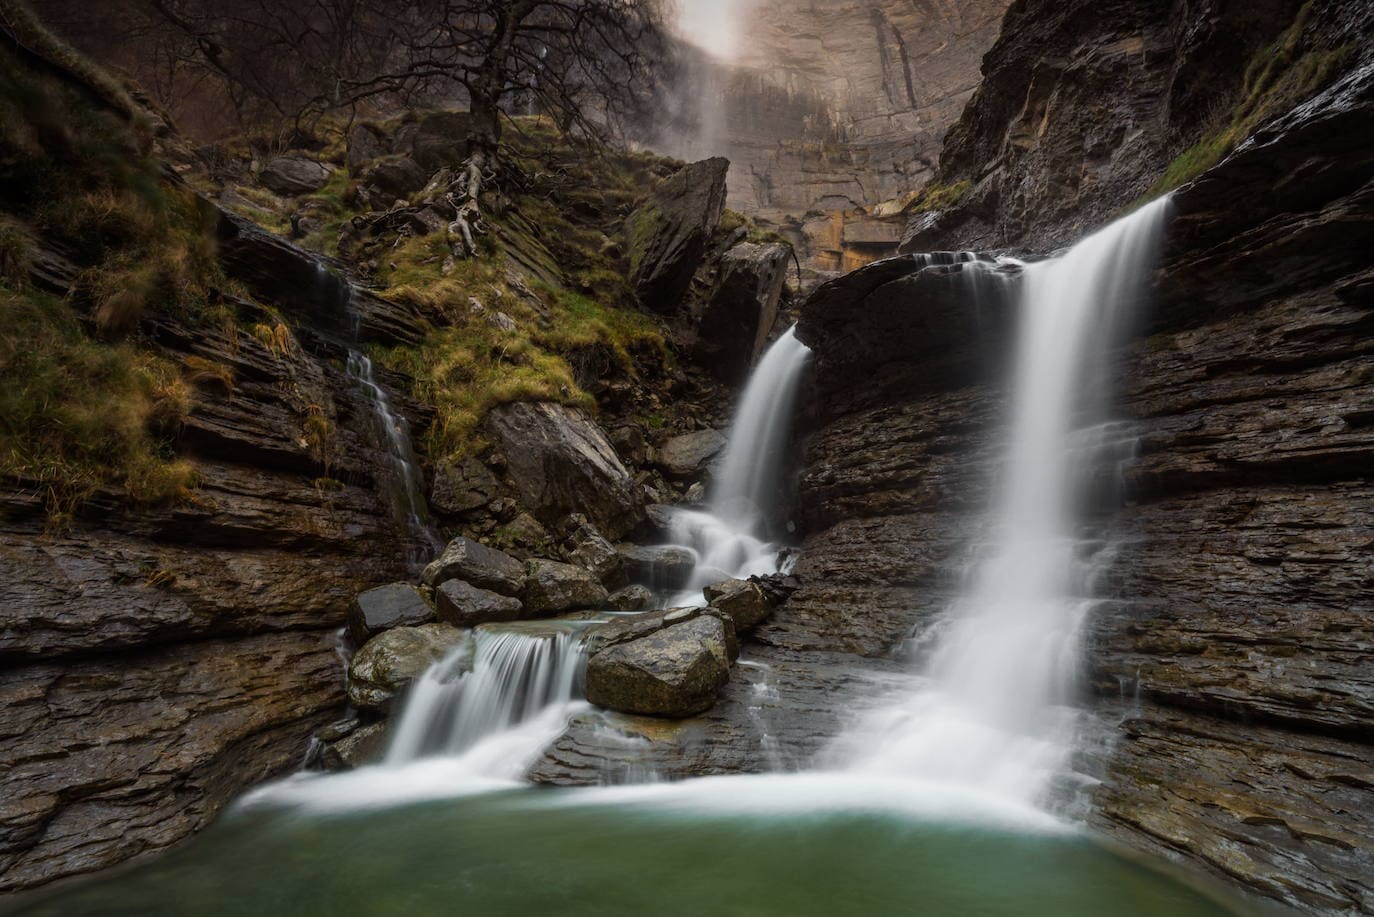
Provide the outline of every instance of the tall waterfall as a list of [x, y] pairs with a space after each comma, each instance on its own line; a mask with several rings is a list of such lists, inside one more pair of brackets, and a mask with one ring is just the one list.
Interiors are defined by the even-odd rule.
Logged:
[[729, 577], [745, 577], [777, 572], [781, 546], [769, 539], [769, 526], [784, 488], [781, 477], [796, 406], [797, 392], [812, 351], [795, 337], [795, 328], [791, 328], [769, 348], [749, 379], [733, 421], [726, 450], [705, 511], [679, 510], [674, 514], [671, 533], [673, 541], [696, 552], [697, 562], [692, 578], [673, 604], [699, 604], [703, 587]]
[[1092, 603], [1100, 556], [1082, 536], [1086, 504], [1104, 468], [1123, 457], [1122, 426], [1104, 422], [1110, 378], [1106, 357], [1131, 306], [1145, 291], [1168, 207], [1164, 198], [1101, 230], [1056, 259], [1023, 266], [1017, 353], [1011, 391], [1010, 431], [993, 510], [989, 543], [981, 546], [967, 586], [934, 630], [932, 647], [917, 688], [899, 702], [875, 711], [859, 729], [842, 740], [838, 754], [855, 770], [913, 777], [968, 788], [1031, 804], [1044, 803], [1053, 779], [1063, 772], [1073, 745], [1076, 717], [1070, 705], [1079, 661], [1079, 626]]

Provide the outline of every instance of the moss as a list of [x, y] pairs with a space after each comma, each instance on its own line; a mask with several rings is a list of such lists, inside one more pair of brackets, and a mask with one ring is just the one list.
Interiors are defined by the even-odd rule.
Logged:
[[635, 211], [631, 217], [627, 229], [629, 244], [629, 265], [631, 276], [637, 272], [648, 252], [648, 247], [658, 229], [662, 225], [664, 217], [660, 208], [652, 202], [648, 202]]
[[1328, 85], [1337, 75], [1354, 50], [1351, 45], [1325, 50], [1303, 50], [1303, 33], [1313, 12], [1311, 0], [1300, 8], [1293, 23], [1273, 43], [1257, 52], [1247, 66], [1237, 100], [1198, 141], [1180, 154], [1132, 207], [1138, 207], [1189, 182], [1220, 162], [1262, 123], [1288, 110]]
[[54, 520], [64, 521], [85, 498], [102, 486], [122, 486], [138, 502], [161, 502], [187, 496], [196, 479], [193, 466], [172, 456], [170, 436], [190, 408], [191, 393], [177, 366], [128, 344], [110, 344], [90, 339], [67, 304], [41, 293], [0, 288], [0, 377], [6, 381], [0, 387], [0, 473], [41, 487]]
[[968, 179], [948, 184], [928, 184], [905, 206], [905, 211], [911, 213], [923, 211], [933, 211], [947, 209], [957, 204], [973, 188], [973, 183]]

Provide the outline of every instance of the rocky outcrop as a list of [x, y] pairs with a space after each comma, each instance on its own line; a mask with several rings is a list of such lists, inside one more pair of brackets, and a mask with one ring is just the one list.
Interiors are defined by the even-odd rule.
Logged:
[[670, 315], [680, 309], [692, 279], [706, 252], [708, 242], [719, 224], [724, 207], [726, 175], [730, 164], [727, 159], [717, 157], [689, 164], [663, 182], [627, 220], [626, 227], [629, 242], [630, 280], [641, 302], [654, 311]]
[[295, 156], [273, 158], [264, 166], [258, 177], [264, 186], [278, 194], [291, 196], [310, 193], [322, 187], [328, 182], [332, 172], [329, 166], [316, 160]]
[[642, 500], [638, 488], [600, 428], [580, 411], [550, 402], [507, 404], [490, 412], [484, 425], [501, 457], [510, 483], [526, 507], [545, 525], [558, 525], [567, 514], [577, 513], [586, 517], [611, 539], [619, 537], [635, 525], [642, 514]]
[[696, 329], [695, 359], [724, 383], [742, 386], [752, 365], [762, 352], [777, 320], [780, 296], [793, 258], [789, 246], [779, 243], [760, 244], [743, 242], [728, 249], [721, 258], [714, 288], [703, 303]]

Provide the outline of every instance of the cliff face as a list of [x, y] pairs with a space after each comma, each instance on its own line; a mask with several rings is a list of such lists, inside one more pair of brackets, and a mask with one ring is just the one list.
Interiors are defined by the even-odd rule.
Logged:
[[892, 251], [901, 231], [900, 198], [920, 188], [934, 172], [945, 130], [955, 122], [979, 80], [979, 61], [997, 35], [1008, 0], [915, 3], [895, 0], [809, 0], [803, 3], [761, 0], [749, 8], [739, 68], [713, 77], [723, 99], [719, 110], [708, 109], [705, 116], [719, 133], [720, 153], [731, 159], [730, 206], [778, 226], [802, 245], [813, 266], [823, 270], [850, 269]]
[[[1100, 780], [1090, 808], [1095, 826], [1130, 843], [1193, 862], [1265, 896], [1314, 913], [1374, 912], [1372, 824], [1374, 592], [1366, 558], [1374, 500], [1370, 479], [1370, 244], [1374, 239], [1374, 158], [1365, 140], [1374, 130], [1374, 66], [1353, 53], [1328, 88], [1257, 130], [1246, 144], [1173, 197], [1173, 216], [1146, 327], [1125, 352], [1120, 413], [1136, 423], [1140, 454], [1127, 473], [1128, 504], [1109, 521], [1121, 548], [1108, 579], [1112, 599], [1091, 618], [1086, 654], [1102, 745], [1080, 764]], [[825, 285], [804, 305], [798, 334], [817, 350], [817, 418], [807, 449], [801, 494], [807, 539], [802, 588], [787, 608], [864, 653], [881, 653], [938, 612], [954, 585], [953, 570], [996, 448], [988, 436], [1005, 403], [995, 368], [1007, 361], [1005, 301], [970, 303], [958, 272], [894, 258]], [[1052, 74], [1065, 59], [1108, 68], [1157, 61], [1153, 83], [1122, 79], [1116, 92], [1101, 84], [1074, 104], [1067, 77], [1035, 119], [1043, 137], [1067, 138], [1092, 121], [1112, 130], [1103, 173], [1061, 196], [1064, 169], [1085, 179], [1080, 160], [1054, 159], [1035, 146], [997, 145], [968, 208], [920, 230], [931, 248], [957, 248], [986, 238], [1020, 246], [1065, 242], [1135, 198], [1169, 161], [1142, 153], [1191, 141], [1139, 136], [1167, 98], [1180, 113], [1180, 75], [1213, 62], [1151, 55], [1138, 30], [1153, 4], [1115, 4], [1127, 18], [1080, 18], [1072, 42], [1049, 46]], [[1316, 48], [1338, 47], [1369, 33], [1369, 12], [1354, 3], [1314, 9], [1306, 35]], [[988, 84], [966, 113], [951, 148], [965, 157], [996, 108], [1026, 114]], [[1155, 35], [1204, 33], [1218, 21], [1177, 5]], [[1055, 25], [1060, 4], [1018, 3], [1012, 21]], [[1009, 73], [1015, 62], [988, 58], [989, 73]]]

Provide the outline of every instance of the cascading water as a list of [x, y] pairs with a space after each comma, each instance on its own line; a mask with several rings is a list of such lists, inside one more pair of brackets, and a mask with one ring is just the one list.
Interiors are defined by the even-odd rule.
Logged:
[[475, 647], [461, 646], [419, 678], [411, 687], [388, 748], [386, 762], [392, 766], [431, 756], [462, 756], [473, 776], [517, 778], [538, 752], [561, 731], [578, 699], [577, 686], [585, 660], [579, 633], [586, 622], [548, 622], [538, 626], [500, 625], [478, 627], [473, 636]]
[[1108, 380], [1104, 361], [1129, 307], [1144, 290], [1168, 207], [1164, 198], [1079, 243], [1059, 258], [1022, 267], [1019, 341], [1012, 391], [1010, 434], [993, 514], [991, 538], [975, 564], [970, 583], [937, 627], [921, 684], [898, 703], [875, 711], [860, 728], [842, 739], [835, 752], [854, 771], [911, 777], [974, 790], [1028, 804], [1043, 804], [1054, 779], [1063, 773], [1073, 746], [1075, 713], [1069, 706], [1078, 663], [1078, 631], [1092, 600], [1096, 556], [1083, 536], [1084, 508], [1104, 464], [1121, 459], [1122, 426], [1102, 422]]
[[673, 604], [700, 604], [702, 588], [729, 577], [741, 578], [778, 572], [781, 546], [768, 538], [769, 525], [784, 490], [781, 475], [800, 383], [812, 352], [795, 337], [795, 328], [791, 328], [770, 347], [755, 369], [745, 389], [735, 417], [718, 477], [713, 484], [710, 501], [706, 510], [676, 510], [670, 531], [674, 542], [696, 552], [696, 565], [690, 580]]

